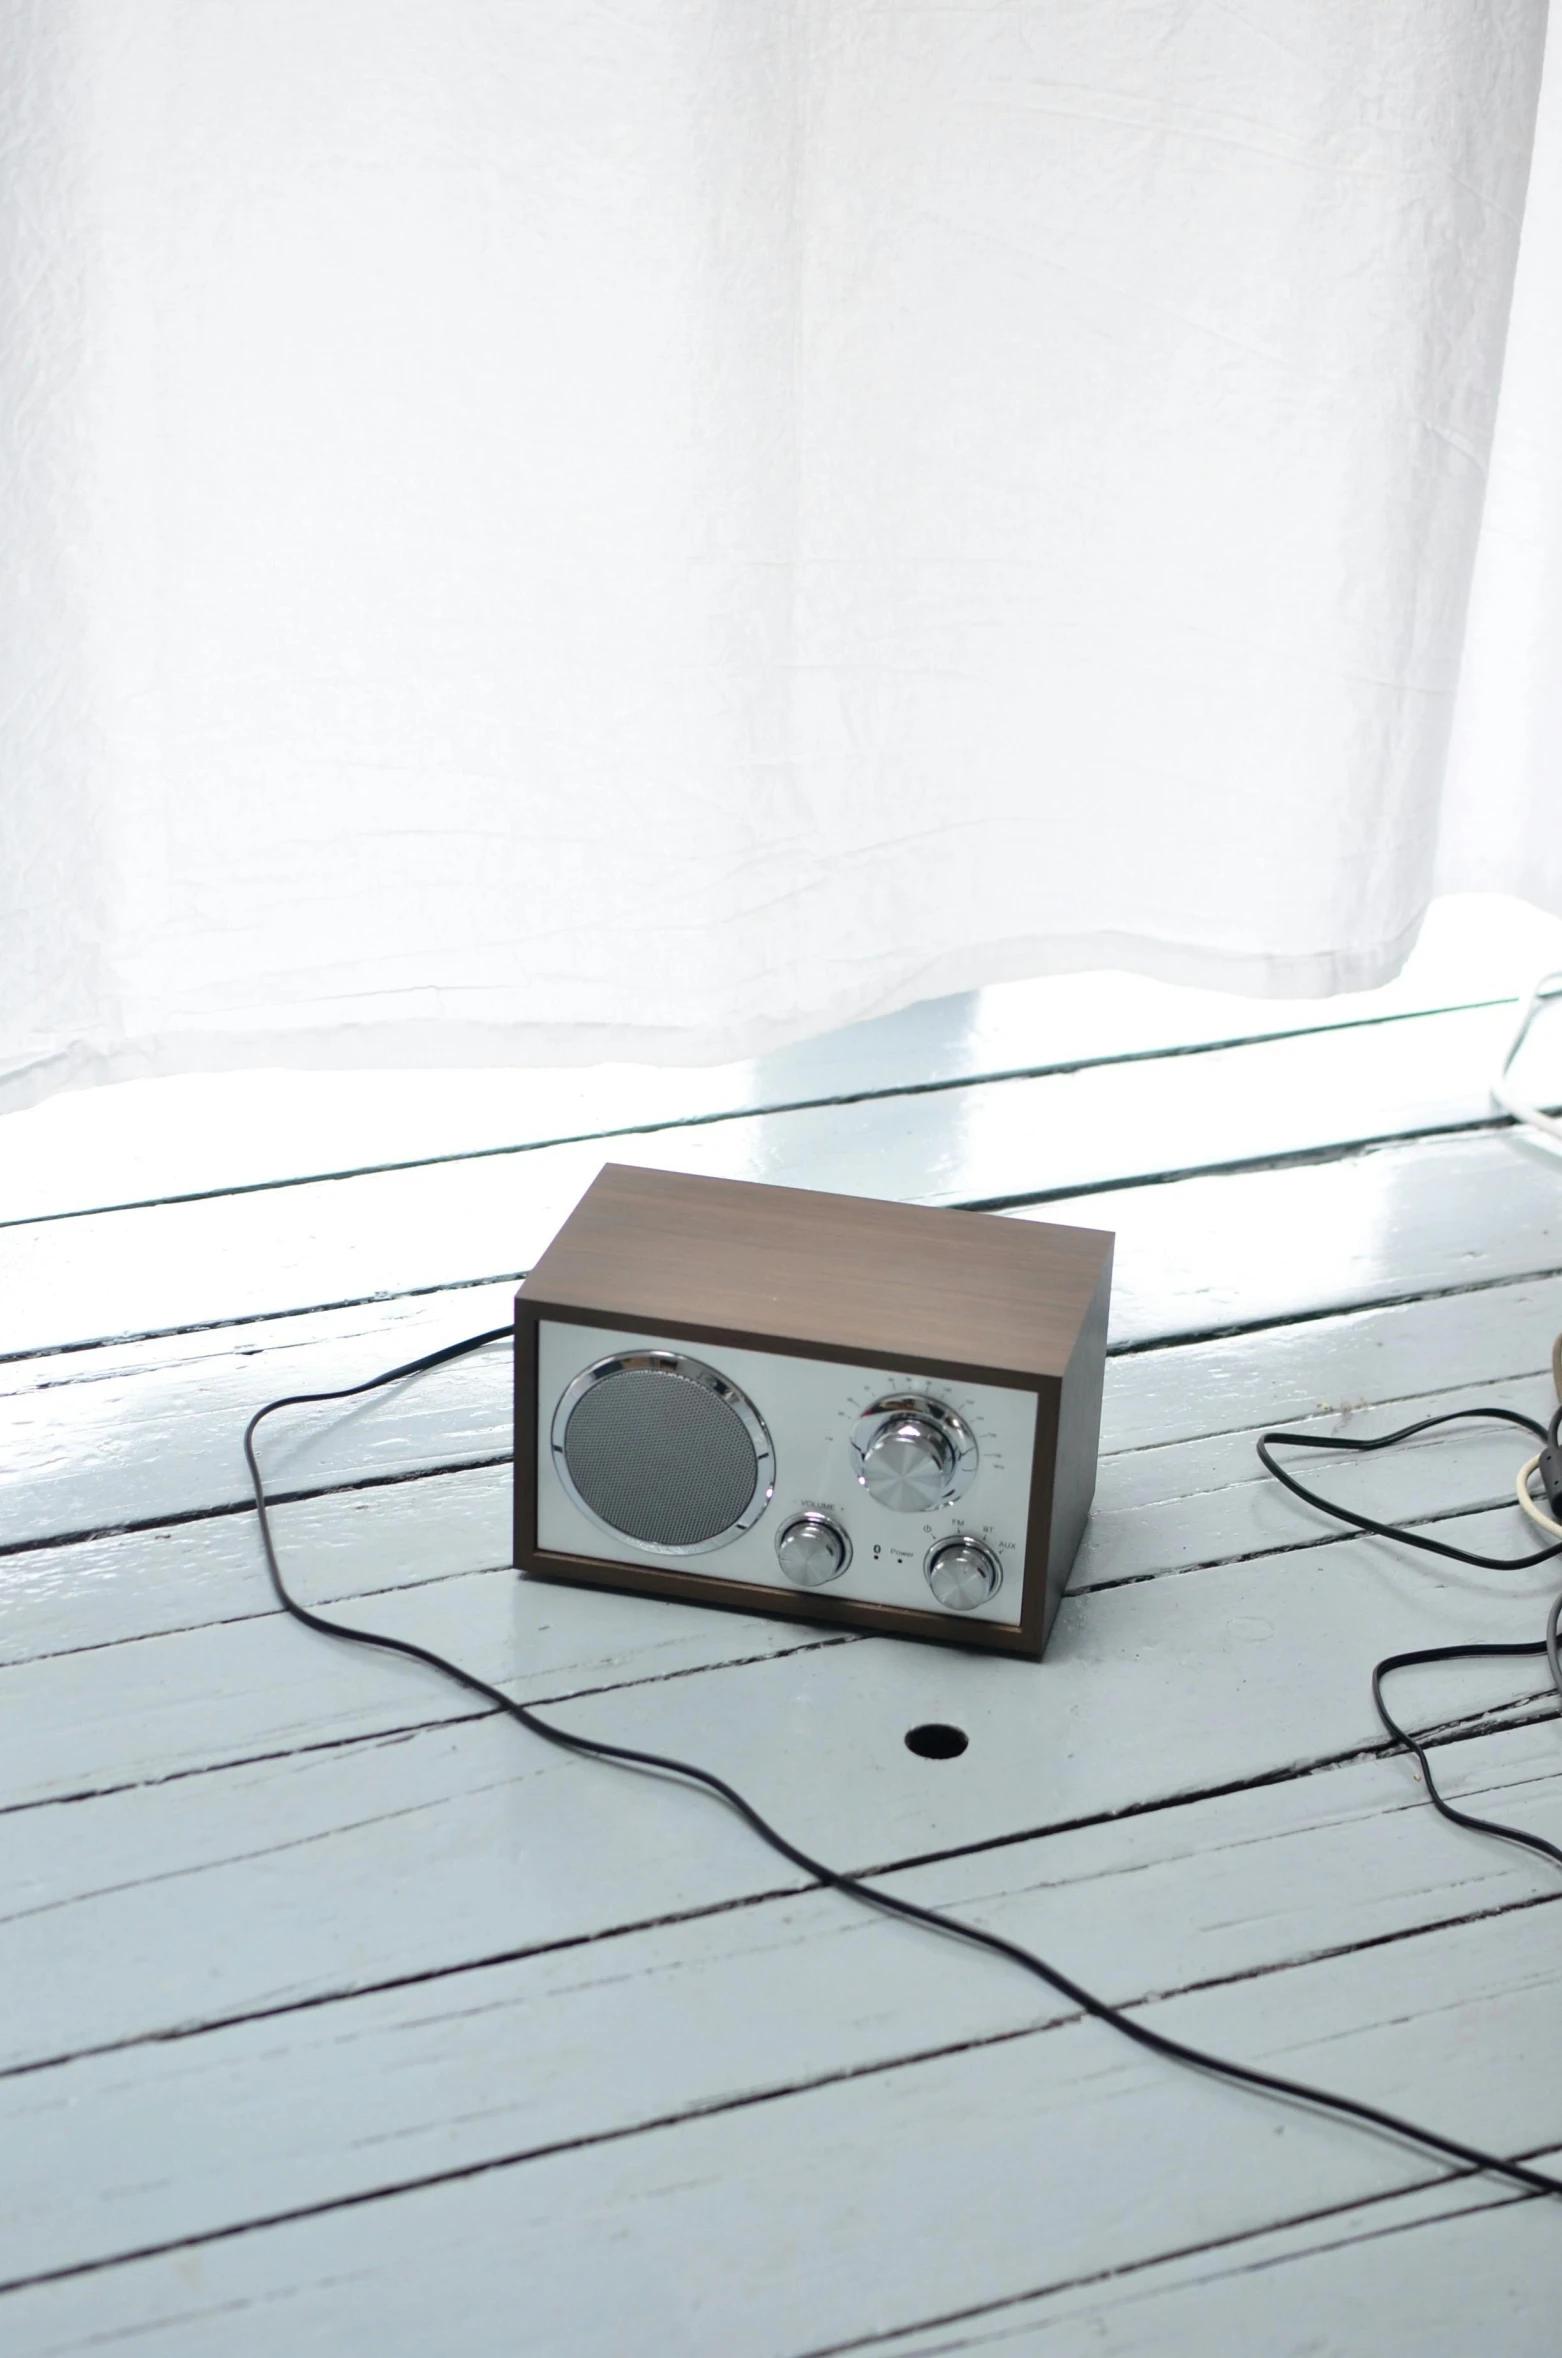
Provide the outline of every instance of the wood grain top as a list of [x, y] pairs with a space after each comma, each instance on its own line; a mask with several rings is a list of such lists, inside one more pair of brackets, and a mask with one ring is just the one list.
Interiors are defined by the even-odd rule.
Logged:
[[599, 1313], [629, 1326], [707, 1328], [726, 1335], [835, 1350], [880, 1361], [943, 1360], [972, 1371], [1061, 1377], [1114, 1248], [1109, 1232], [610, 1164], [605, 1165], [525, 1282], [527, 1303]]

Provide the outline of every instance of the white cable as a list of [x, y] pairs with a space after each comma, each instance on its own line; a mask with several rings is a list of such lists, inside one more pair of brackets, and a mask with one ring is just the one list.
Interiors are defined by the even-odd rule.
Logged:
[[1516, 1489], [1518, 1502], [1525, 1513], [1535, 1524], [1554, 1537], [1562, 1539], [1562, 1527], [1536, 1504], [1529, 1490], [1529, 1482], [1539, 1466], [1541, 1453], [1537, 1452], [1522, 1467], [1517, 1478]]
[[1541, 976], [1531, 990], [1515, 1034], [1508, 1048], [1490, 1091], [1494, 1103], [1520, 1123], [1562, 1144], [1562, 1119], [1543, 1111], [1514, 1092], [1508, 1084], [1509, 1072], [1541, 1008], [1562, 995], [1562, 970], [1554, 970]]

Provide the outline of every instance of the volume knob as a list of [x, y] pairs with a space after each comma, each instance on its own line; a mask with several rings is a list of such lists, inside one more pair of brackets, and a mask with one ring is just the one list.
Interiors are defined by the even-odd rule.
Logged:
[[796, 1585], [809, 1588], [824, 1586], [842, 1575], [850, 1559], [850, 1545], [845, 1533], [825, 1515], [810, 1511], [791, 1519], [777, 1535], [776, 1548], [779, 1565], [786, 1578]]
[[952, 1611], [971, 1611], [990, 1600], [1001, 1584], [1001, 1565], [995, 1553], [980, 1540], [964, 1534], [931, 1548], [925, 1566], [927, 1581], [938, 1601]]
[[975, 1473], [978, 1453], [975, 1438], [960, 1416], [940, 1402], [918, 1394], [879, 1400], [859, 1420], [853, 1443], [859, 1481], [879, 1505], [896, 1512], [928, 1512], [959, 1498]]

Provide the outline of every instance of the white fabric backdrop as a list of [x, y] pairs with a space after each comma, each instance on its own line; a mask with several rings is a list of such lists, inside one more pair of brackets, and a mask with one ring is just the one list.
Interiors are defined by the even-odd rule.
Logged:
[[1438, 889], [1486, 888], [1511, 891], [1562, 913], [1562, 54], [1561, 38], [1553, 41], [1543, 90], [1472, 595], [1443, 813]]
[[82, 1080], [246, 1063], [733, 1056], [932, 993], [1054, 968], [1105, 963], [1254, 992], [1360, 989], [1396, 970], [1431, 891], [1481, 883], [1562, 903], [1546, 794], [1561, 733], [1556, 163], [1530, 234], [1450, 804], [1439, 817], [1540, 85], [1544, 0], [918, 0], [221, 0], [1, 0], [0, 1106]]

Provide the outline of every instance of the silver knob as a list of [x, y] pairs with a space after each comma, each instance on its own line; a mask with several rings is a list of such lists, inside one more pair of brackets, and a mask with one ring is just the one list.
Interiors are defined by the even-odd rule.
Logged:
[[928, 1553], [925, 1567], [927, 1580], [937, 1600], [949, 1610], [971, 1611], [996, 1595], [1003, 1575], [998, 1557], [984, 1542], [967, 1534], [936, 1544]]
[[922, 1513], [953, 1502], [969, 1486], [978, 1465], [976, 1437], [958, 1414], [941, 1401], [922, 1394], [909, 1394], [879, 1398], [859, 1418], [851, 1441], [859, 1481], [879, 1504], [895, 1512]]
[[945, 1503], [949, 1496], [957, 1456], [947, 1436], [925, 1416], [909, 1413], [887, 1418], [863, 1450], [860, 1480], [875, 1500], [888, 1509], [903, 1512], [925, 1511]]
[[801, 1587], [816, 1588], [834, 1581], [844, 1572], [850, 1559], [850, 1545], [845, 1533], [826, 1516], [810, 1510], [790, 1520], [778, 1534], [775, 1547], [781, 1569], [788, 1580]]

